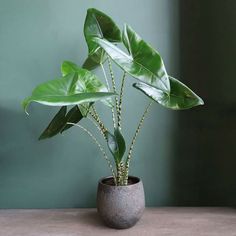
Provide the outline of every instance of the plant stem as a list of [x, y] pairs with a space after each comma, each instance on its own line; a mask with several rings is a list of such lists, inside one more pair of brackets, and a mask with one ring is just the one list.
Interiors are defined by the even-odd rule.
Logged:
[[[116, 87], [114, 75], [112, 68], [112, 65], [111, 60], [108, 56], [108, 61], [109, 69], [111, 77], [112, 82], [113, 92], [116, 93], [117, 91], [116, 92]], [[116, 112], [118, 112], [119, 106], [117, 97], [115, 96]], [[114, 111], [114, 107], [112, 112], [113, 114], [113, 119], [114, 129], [115, 127], [115, 122]]]
[[116, 182], [116, 176], [111, 162], [107, 155], [102, 146], [98, 141], [96, 138], [89, 130], [82, 126], [78, 124], [68, 122], [67, 124], [73, 125], [78, 127], [80, 128], [89, 135], [99, 148], [102, 153], [105, 160], [106, 160], [109, 167], [112, 173], [112, 175], [114, 179], [115, 184], [117, 185]]
[[104, 134], [102, 130], [98, 124], [94, 119], [89, 116], [86, 117], [95, 125], [95, 126], [100, 132], [105, 139]]
[[124, 86], [126, 74], [126, 72], [124, 72], [122, 79], [120, 92], [120, 96], [119, 101], [117, 114], [118, 126], [121, 131], [121, 113], [122, 105], [122, 101], [124, 90]]
[[110, 92], [110, 88], [109, 83], [107, 77], [106, 72], [102, 63], [100, 63], [102, 69], [105, 79], [107, 86], [107, 87]]
[[122, 161], [118, 163], [116, 163], [117, 174], [117, 178], [116, 182], [117, 180], [117, 185], [120, 186], [120, 185], [124, 185], [124, 164]]
[[126, 169], [125, 178], [125, 185], [127, 185], [128, 180], [129, 168], [129, 164], [131, 160], [133, 148], [136, 141], [138, 135], [140, 131], [146, 116], [148, 113], [149, 109], [153, 102], [154, 101], [151, 101], [146, 108], [140, 120], [134, 135], [132, 140], [131, 143], [128, 153], [128, 154], [125, 165], [125, 171]]
[[103, 123], [100, 119], [100, 118], [95, 109], [94, 106], [92, 106], [93, 112], [88, 109], [87, 109], [83, 106], [92, 117], [97, 123], [100, 128], [101, 132], [103, 135], [104, 139], [108, 139], [106, 137], [106, 133], [107, 129], [105, 127]]
[[[105, 78], [108, 89], [110, 92], [110, 88], [106, 73], [106, 72], [102, 63], [100, 64]], [[116, 125], [116, 123], [114, 111], [114, 106], [111, 107], [112, 114], [112, 118], [114, 129]]]

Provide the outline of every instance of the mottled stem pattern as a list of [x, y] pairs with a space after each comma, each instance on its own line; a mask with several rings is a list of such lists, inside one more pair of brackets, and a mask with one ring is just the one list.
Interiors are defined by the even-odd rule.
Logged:
[[76, 126], [80, 128], [90, 136], [95, 143], [99, 148], [102, 153], [105, 160], [106, 160], [109, 167], [112, 173], [112, 175], [114, 179], [115, 184], [117, 185], [115, 172], [113, 168], [112, 164], [110, 160], [106, 154], [106, 153], [103, 148], [101, 144], [100, 144], [96, 138], [89, 130], [82, 126], [78, 124], [68, 122], [68, 124], [70, 124]]
[[122, 79], [120, 93], [118, 108], [117, 113], [117, 121], [119, 129], [121, 130], [121, 116], [122, 104], [122, 100], [124, 92], [124, 86], [125, 82], [126, 72], [124, 72]]
[[[116, 91], [116, 87], [114, 75], [112, 68], [112, 65], [111, 60], [108, 56], [108, 64], [111, 77], [113, 91], [114, 93], [118, 92]], [[115, 96], [116, 112], [117, 112], [119, 108], [118, 108], [119, 106], [117, 97]], [[113, 119], [114, 129], [115, 127], [115, 121], [114, 123], [115, 119], [114, 112], [114, 107], [113, 110]]]
[[121, 160], [121, 162], [117, 163], [116, 167], [117, 169], [117, 178], [116, 182], [117, 180], [117, 185], [119, 186], [124, 185], [124, 164]]
[[[103, 65], [104, 64], [100, 64], [104, 75], [108, 90], [110, 91], [110, 87], [106, 73], [105, 69]], [[112, 118], [114, 129], [116, 125], [115, 115], [114, 110], [114, 106], [111, 107], [112, 114]]]
[[110, 92], [110, 88], [108, 80], [106, 73], [106, 72], [102, 63], [100, 64], [104, 75], [107, 86], [107, 87]]
[[154, 101], [151, 101], [146, 108], [140, 120], [134, 135], [132, 140], [131, 143], [128, 153], [128, 154], [125, 165], [125, 178], [124, 183], [126, 186], [128, 182], [129, 168], [130, 160], [131, 162], [132, 153], [134, 146], [135, 143], [138, 135], [140, 131], [146, 116], [148, 113], [149, 109], [153, 102]]
[[96, 110], [94, 106], [92, 106], [93, 112], [90, 110], [88, 110], [88, 112], [92, 117], [98, 124], [102, 133], [104, 138], [107, 139], [106, 134], [107, 129], [105, 127], [99, 116], [96, 111]]
[[98, 124], [94, 119], [95, 118], [92, 118], [89, 116], [86, 117], [92, 122], [102, 135], [105, 139], [103, 131], [102, 130]]

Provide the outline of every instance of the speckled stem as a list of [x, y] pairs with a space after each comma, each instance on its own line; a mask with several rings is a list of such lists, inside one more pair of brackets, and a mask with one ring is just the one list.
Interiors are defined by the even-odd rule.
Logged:
[[90, 110], [88, 110], [88, 114], [90, 114], [95, 121], [96, 121], [99, 126], [105, 140], [106, 139], [107, 141], [107, 138], [105, 134], [107, 130], [104, 125], [102, 121], [101, 122], [100, 118], [97, 113], [94, 107], [95, 106], [92, 106], [93, 112]]
[[132, 140], [131, 143], [128, 153], [128, 154], [125, 165], [125, 180], [124, 184], [127, 185], [128, 183], [129, 166], [132, 155], [133, 148], [136, 141], [138, 135], [140, 131], [146, 116], [148, 113], [149, 109], [153, 102], [154, 101], [151, 101], [146, 108], [140, 120], [134, 135]]
[[94, 125], [99, 131], [104, 138], [105, 138], [104, 135], [103, 131], [102, 130], [98, 124], [94, 119], [89, 116], [86, 117], [94, 124]]
[[[108, 90], [110, 91], [110, 88], [108, 80], [105, 69], [104, 68], [103, 64], [100, 64], [104, 75]], [[114, 106], [111, 107], [112, 114], [112, 118], [114, 129], [116, 125], [115, 115], [114, 110]]]
[[[108, 56], [108, 61], [109, 69], [111, 77], [112, 83], [113, 92], [116, 93], [117, 91], [116, 92], [116, 87], [114, 75], [112, 68], [112, 65], [111, 60]], [[115, 96], [116, 112], [118, 112], [119, 106], [117, 97]], [[115, 126], [115, 122], [114, 107], [113, 110], [113, 119], [114, 129], [116, 125]]]
[[104, 158], [107, 162], [108, 166], [110, 169], [112, 173], [112, 175], [114, 179], [115, 185], [116, 183], [116, 177], [112, 164], [110, 160], [106, 154], [106, 153], [103, 148], [101, 144], [100, 144], [96, 138], [89, 130], [82, 126], [78, 124], [68, 122], [68, 124], [76, 126], [80, 128], [89, 135], [99, 148], [102, 153]]
[[120, 93], [118, 108], [117, 113], [117, 120], [119, 129], [121, 130], [121, 115], [122, 105], [122, 101], [124, 90], [124, 86], [126, 74], [126, 72], [124, 72], [122, 79]]
[[117, 178], [116, 182], [117, 180], [117, 185], [119, 186], [123, 185], [124, 181], [124, 177], [123, 172], [124, 174], [124, 163], [122, 162], [119, 163], [118, 162], [116, 166], [117, 170]]
[[110, 88], [108, 80], [106, 73], [106, 72], [102, 63], [100, 64], [103, 72], [106, 83], [108, 89], [110, 92]]

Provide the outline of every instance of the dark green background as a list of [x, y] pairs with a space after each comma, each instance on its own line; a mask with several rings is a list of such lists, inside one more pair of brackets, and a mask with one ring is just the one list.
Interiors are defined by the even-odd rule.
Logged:
[[[147, 206], [170, 205], [236, 205], [236, 175], [234, 170], [236, 165], [235, 138], [236, 95], [235, 88], [236, 25], [235, 20], [236, 1], [188, 1], [166, 0], [78, 0], [0, 0], [0, 151], [0, 208], [20, 208], [85, 207], [95, 206], [97, 179], [109, 174], [106, 164], [89, 138], [76, 128], [72, 129], [61, 136], [39, 142], [37, 138], [57, 109], [35, 104], [29, 107], [30, 117], [26, 116], [22, 110], [20, 103], [24, 97], [28, 96], [35, 85], [56, 77], [60, 74], [60, 63], [64, 60], [71, 60], [81, 65], [87, 54], [87, 49], [83, 35], [83, 24], [87, 8], [95, 7], [111, 15], [120, 26], [125, 22], [129, 23], [140, 35], [160, 52], [164, 59], [168, 72], [186, 83], [202, 96], [206, 103], [204, 107], [178, 112], [167, 110], [155, 104], [152, 109], [137, 142], [130, 173], [141, 177], [145, 185]], [[129, 142], [137, 122], [148, 101], [143, 95], [130, 87], [132, 79], [128, 78], [128, 87], [125, 92], [124, 120], [124, 134]], [[111, 125], [111, 117], [107, 108], [101, 105], [97, 108], [106, 121]], [[116, 69], [116, 77], [121, 77], [120, 71]], [[89, 123], [83, 122], [85, 126], [92, 128]]]

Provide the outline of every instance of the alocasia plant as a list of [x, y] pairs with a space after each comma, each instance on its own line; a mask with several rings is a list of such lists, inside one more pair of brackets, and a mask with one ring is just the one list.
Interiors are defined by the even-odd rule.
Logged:
[[[38, 139], [49, 138], [61, 133], [73, 126], [77, 126], [87, 133], [99, 147], [111, 170], [114, 180], [115, 185], [128, 185], [129, 166], [135, 141], [150, 107], [153, 101], [167, 108], [176, 110], [187, 109], [204, 104], [203, 100], [184, 84], [176, 79], [168, 75], [163, 61], [158, 52], [147, 43], [129, 26], [125, 25], [122, 33], [112, 19], [102, 12], [95, 9], [88, 9], [84, 27], [84, 33], [88, 48], [88, 56], [81, 68], [72, 62], [66, 61], [63, 62], [61, 68], [62, 77], [49, 81], [38, 86], [33, 90], [32, 95], [23, 101], [23, 106], [26, 112], [29, 103], [34, 102], [49, 106], [62, 106]], [[126, 153], [126, 142], [121, 132], [122, 118], [121, 120], [122, 102], [126, 76], [129, 75], [137, 80], [132, 86], [137, 89], [150, 98], [150, 102], [144, 111], [133, 137], [133, 138]], [[96, 101], [100, 101], [111, 109], [113, 124], [113, 130], [108, 130], [96, 110]], [[86, 128], [78, 123], [85, 118], [90, 120], [99, 130], [104, 139], [113, 158], [109, 158], [104, 147], [100, 144], [95, 136]], [[118, 90], [112, 68], [112, 62], [119, 66], [123, 73], [121, 80], [121, 85]], [[104, 74], [105, 85], [92, 71], [100, 66]], [[110, 74], [110, 82], [103, 66], [107, 64]], [[120, 50], [119, 44], [123, 44], [127, 51]], [[69, 108], [72, 104], [73, 108]]]

